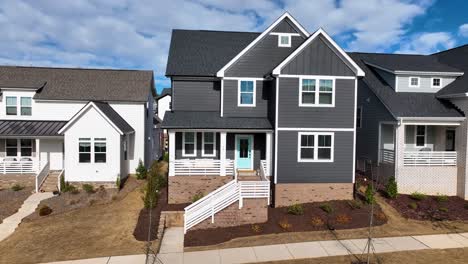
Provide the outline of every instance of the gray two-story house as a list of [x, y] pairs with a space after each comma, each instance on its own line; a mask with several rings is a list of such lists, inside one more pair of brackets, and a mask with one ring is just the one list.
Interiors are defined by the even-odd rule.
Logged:
[[[166, 114], [163, 124], [169, 135], [169, 203], [191, 202], [194, 196], [201, 194], [205, 196], [204, 201], [211, 199], [222, 208], [239, 199], [269, 196], [267, 201], [275, 206], [286, 206], [298, 203], [352, 198], [355, 166], [355, 149], [357, 82], [364, 72], [321, 28], [311, 34], [286, 12], [262, 33], [192, 30], [173, 30], [166, 73], [172, 84], [172, 110]], [[203, 201], [192, 206], [202, 206]], [[194, 207], [186, 209], [186, 213]]]

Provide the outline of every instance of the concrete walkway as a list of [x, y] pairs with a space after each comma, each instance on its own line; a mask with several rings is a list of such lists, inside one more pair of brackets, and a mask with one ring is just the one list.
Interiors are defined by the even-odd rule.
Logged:
[[28, 197], [24, 202], [19, 210], [14, 214], [4, 219], [2, 224], [0, 224], [0, 242], [6, 238], [12, 234], [21, 222], [23, 218], [33, 213], [39, 204], [42, 200], [47, 199], [54, 195], [50, 192], [46, 192], [44, 193], [35, 193]]

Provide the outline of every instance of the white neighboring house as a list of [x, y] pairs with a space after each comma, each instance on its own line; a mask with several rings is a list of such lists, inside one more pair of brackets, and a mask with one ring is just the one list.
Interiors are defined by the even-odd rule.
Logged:
[[172, 94], [171, 88], [164, 88], [161, 93], [161, 94], [157, 99], [157, 113], [158, 117], [162, 120], [164, 120], [164, 116], [166, 112], [171, 110], [171, 99], [172, 97], [171, 92]]
[[60, 173], [64, 173], [65, 180], [71, 182], [102, 184], [115, 183], [118, 177], [124, 178], [134, 173], [140, 159], [144, 162], [145, 166], [149, 166], [152, 159], [153, 147], [153, 116], [154, 80], [153, 71], [90, 69], [54, 68], [1, 66], [0, 74], [0, 178], [4, 174], [36, 174], [36, 190], [40, 190], [41, 184], [53, 175], [57, 177]]

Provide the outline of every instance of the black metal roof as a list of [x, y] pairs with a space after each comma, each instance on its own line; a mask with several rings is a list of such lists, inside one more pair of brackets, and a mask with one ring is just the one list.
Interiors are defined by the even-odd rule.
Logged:
[[238, 117], [220, 117], [219, 112], [188, 111], [175, 111], [173, 112], [166, 112], [162, 125], [162, 128], [171, 129], [271, 129], [273, 128], [269, 120], [266, 118]]
[[458, 94], [464, 94], [468, 92], [468, 44], [462, 46], [441, 52], [430, 55], [438, 58], [438, 60], [442, 62], [450, 65], [460, 69], [466, 73], [463, 76], [459, 77], [453, 82], [448, 85], [442, 89], [437, 93], [437, 96], [446, 96]]
[[134, 132], [134, 129], [111, 107], [108, 103], [95, 101], [93, 103], [109, 118], [112, 123], [113, 123], [125, 134]]
[[167, 64], [166, 71], [166, 76], [213, 76], [224, 66], [262, 33], [254, 32], [240, 32], [218, 31], [194, 30], [173, 30]]
[[60, 136], [58, 132], [68, 121], [40, 121], [18, 120], [0, 120], [0, 136]]

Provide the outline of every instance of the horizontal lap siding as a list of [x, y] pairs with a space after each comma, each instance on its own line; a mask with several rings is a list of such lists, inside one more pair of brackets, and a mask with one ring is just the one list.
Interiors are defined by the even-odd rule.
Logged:
[[353, 128], [354, 122], [355, 80], [349, 79], [337, 79], [335, 86], [335, 107], [299, 107], [299, 78], [279, 78], [279, 92], [278, 127], [299, 127], [322, 128]]
[[268, 101], [271, 93], [273, 93], [271, 85], [271, 81], [256, 81], [256, 97], [255, 99], [256, 103], [256, 107], [238, 107], [238, 80], [225, 80], [224, 83], [223, 101], [224, 99], [223, 108], [223, 117], [268, 117]]
[[334, 132], [334, 162], [303, 162], [297, 162], [298, 150], [298, 131], [278, 131], [278, 154], [277, 179], [278, 183], [350, 183], [354, 180], [352, 171], [353, 165], [353, 132]]
[[173, 110], [182, 111], [220, 111], [220, 81], [172, 81], [173, 88], [172, 107]]

